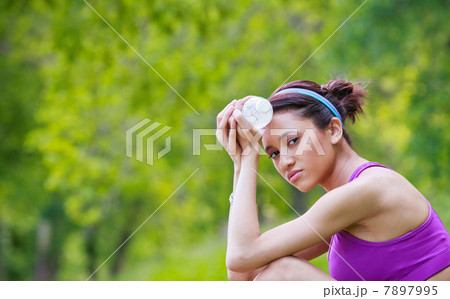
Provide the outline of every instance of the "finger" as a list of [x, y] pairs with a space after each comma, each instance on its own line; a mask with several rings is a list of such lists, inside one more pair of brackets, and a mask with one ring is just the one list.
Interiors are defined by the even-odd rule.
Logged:
[[236, 98], [235, 100], [232, 101], [226, 106], [225, 107], [217, 116], [217, 124], [218, 126], [221, 120], [222, 120], [223, 116], [226, 112], [229, 107], [236, 104], [237, 102]]
[[228, 144], [228, 121], [234, 109], [234, 104], [231, 104], [227, 109], [224, 114], [217, 128], [218, 134], [219, 132], [218, 139], [220, 135], [220, 138], [219, 140], [225, 148]]
[[237, 141], [236, 132], [237, 124], [234, 118], [232, 117], [230, 117], [230, 131], [229, 135], [228, 142], [229, 153], [232, 155], [236, 155], [237, 153]]
[[231, 115], [228, 120], [228, 125], [231, 129], [232, 122], [235, 121], [234, 117]]
[[220, 127], [223, 119], [224, 114], [228, 111], [228, 109], [233, 103], [233, 105], [238, 101], [234, 100], [231, 102], [218, 114], [217, 119], [217, 123], [216, 136], [219, 141], [222, 145], [222, 146], [226, 147], [227, 144], [223, 142], [225, 141], [224, 138], [226, 139], [226, 133], [224, 129]]
[[236, 120], [234, 118], [232, 114], [229, 119], [230, 127], [231, 128], [236, 128], [237, 126]]
[[218, 127], [222, 119], [224, 114], [227, 110], [228, 107], [234, 103], [236, 103], [236, 100], [234, 100], [228, 104], [217, 116], [216, 121], [217, 119], [217, 125]]
[[241, 128], [251, 129], [254, 128], [252, 124], [245, 118], [243, 114], [240, 110], [234, 109], [232, 116], [235, 120], [237, 123], [237, 125]]
[[223, 136], [224, 134], [223, 129], [221, 129], [217, 128], [216, 131], [216, 136], [217, 140], [221, 143], [221, 145], [225, 147], [224, 143], [223, 142]]
[[235, 105], [237, 102], [237, 100], [235, 99], [233, 100], [226, 105], [219, 113], [217, 116], [218, 117], [222, 117], [225, 113], [225, 112], [229, 106], [230, 107], [231, 105]]
[[244, 136], [249, 137], [248, 132], [255, 138], [260, 138], [264, 132], [264, 129], [258, 129], [253, 126], [244, 116], [242, 112], [238, 110], [235, 110], [232, 115], [232, 116], [235, 120], [237, 122], [238, 128], [238, 135], [240, 136]]
[[235, 103], [233, 101], [225, 110], [220, 123], [219, 123], [218, 127], [223, 128], [227, 128], [227, 125], [229, 121], [229, 117], [230, 117], [234, 110]]
[[243, 111], [242, 110], [242, 109], [245, 103], [246, 102], [250, 99], [257, 96], [252, 95], [249, 95], [237, 101], [235, 108], [237, 110]]

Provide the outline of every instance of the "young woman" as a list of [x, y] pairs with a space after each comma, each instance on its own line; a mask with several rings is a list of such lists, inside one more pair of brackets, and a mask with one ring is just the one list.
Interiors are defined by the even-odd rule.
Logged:
[[[361, 113], [366, 91], [357, 85], [339, 80], [332, 80], [325, 87], [310, 81], [295, 81], [279, 87], [269, 99], [274, 111], [273, 119], [265, 128], [258, 130], [245, 120], [241, 112], [243, 104], [252, 96], [231, 103], [217, 116], [217, 137], [232, 159], [235, 168], [232, 201], [229, 216], [226, 262], [229, 280], [450, 280], [450, 235], [426, 198], [401, 175], [383, 165], [369, 161], [359, 156], [351, 147], [351, 140], [343, 125], [349, 120], [354, 122], [357, 114]], [[322, 186], [327, 192], [302, 216], [261, 234], [257, 213], [256, 196], [256, 187], [260, 142], [279, 173], [291, 184], [303, 192], [309, 191], [316, 185]], [[328, 251], [330, 276], [308, 261]], [[370, 132], [376, 139], [377, 134], [375, 130]]]

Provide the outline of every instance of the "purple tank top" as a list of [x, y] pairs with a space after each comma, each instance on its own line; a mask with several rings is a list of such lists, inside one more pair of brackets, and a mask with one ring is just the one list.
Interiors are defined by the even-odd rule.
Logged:
[[[338, 281], [423, 281], [450, 265], [450, 236], [439, 217], [426, 199], [428, 204], [429, 216], [420, 226], [395, 239], [379, 242], [373, 242], [360, 239], [343, 230], [332, 236], [328, 253], [329, 271], [331, 276]], [[349, 182], [357, 178], [362, 171], [370, 167], [387, 167], [375, 162], [367, 162], [358, 167], [352, 175]]]

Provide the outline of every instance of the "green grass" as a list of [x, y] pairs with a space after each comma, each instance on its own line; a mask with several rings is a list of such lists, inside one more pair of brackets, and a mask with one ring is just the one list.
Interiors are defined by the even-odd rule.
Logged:
[[[164, 253], [162, 257], [156, 257], [145, 260], [137, 261], [128, 265], [117, 279], [122, 280], [141, 280], [164, 281], [221, 281], [228, 280], [227, 271], [225, 264], [226, 246], [226, 238], [223, 236], [213, 236], [200, 243], [194, 245], [174, 248]], [[315, 265], [328, 274], [328, 265], [326, 253], [310, 262]]]

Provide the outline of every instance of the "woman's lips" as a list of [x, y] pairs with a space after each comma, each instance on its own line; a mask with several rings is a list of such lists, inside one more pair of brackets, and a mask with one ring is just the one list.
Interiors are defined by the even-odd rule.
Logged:
[[299, 171], [294, 171], [288, 175], [289, 179], [290, 182], [293, 183], [299, 178], [303, 171], [301, 170], [297, 170]]

